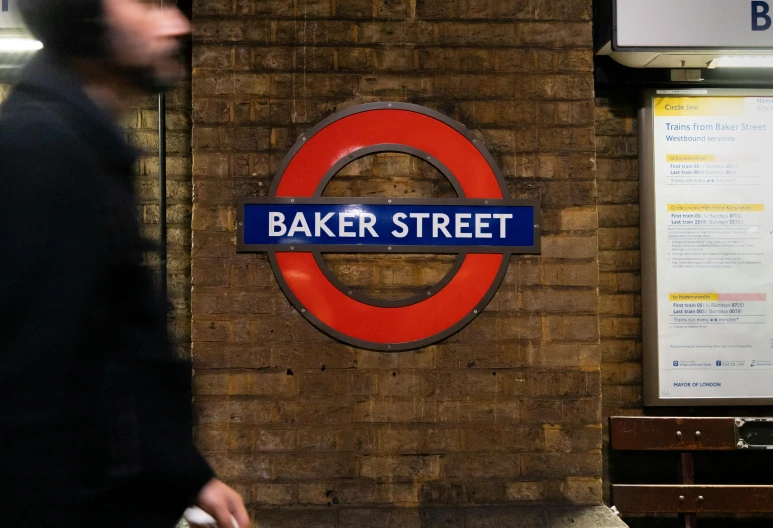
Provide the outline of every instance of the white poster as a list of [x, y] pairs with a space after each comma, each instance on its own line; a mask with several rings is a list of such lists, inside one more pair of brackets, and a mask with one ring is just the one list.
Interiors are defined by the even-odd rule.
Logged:
[[657, 304], [660, 398], [754, 398], [773, 397], [773, 322], [771, 308], [773, 297], [773, 97], [697, 97], [659, 96], [654, 99], [654, 145], [655, 221], [657, 260]]

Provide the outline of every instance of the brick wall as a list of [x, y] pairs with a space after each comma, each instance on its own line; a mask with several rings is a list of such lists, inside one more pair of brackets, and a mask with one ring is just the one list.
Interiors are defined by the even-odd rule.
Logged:
[[[607, 418], [613, 416], [643, 414], [641, 318], [641, 279], [639, 241], [639, 198], [637, 96], [633, 93], [599, 93], [596, 102], [596, 144], [598, 185], [600, 329], [601, 349], [601, 372], [604, 438], [604, 498], [609, 499], [610, 458], [608, 449]], [[616, 480], [620, 478], [613, 466], [611, 470]]]
[[[196, 369], [197, 442], [224, 479], [240, 489], [261, 521], [310, 526], [386, 526], [385, 507], [403, 507], [390, 519], [394, 526], [422, 522], [461, 526], [464, 507], [554, 502], [594, 504], [601, 502], [601, 429], [597, 215], [590, 0], [515, 0], [325, 0], [267, 1], [200, 0], [194, 3], [193, 107], [192, 348]], [[320, 333], [293, 310], [274, 281], [265, 256], [235, 254], [235, 197], [265, 194], [279, 161], [302, 132], [337, 109], [372, 100], [409, 101], [434, 108], [468, 125], [495, 155], [514, 197], [543, 200], [543, 256], [513, 258], [502, 288], [485, 312], [458, 334], [435, 346], [400, 354], [377, 353], [344, 346]], [[404, 156], [386, 155], [367, 158], [336, 176], [327, 191], [329, 195], [442, 197], [451, 191], [433, 171]], [[327, 261], [343, 281], [382, 296], [403, 296], [437, 280], [449, 263], [446, 258], [335, 256]]]
[[596, 101], [596, 134], [598, 179], [600, 324], [601, 331], [602, 385], [604, 416], [639, 413], [642, 405], [641, 308], [641, 288], [639, 238], [639, 196], [637, 99], [635, 94], [619, 93], [615, 95], [602, 94]]

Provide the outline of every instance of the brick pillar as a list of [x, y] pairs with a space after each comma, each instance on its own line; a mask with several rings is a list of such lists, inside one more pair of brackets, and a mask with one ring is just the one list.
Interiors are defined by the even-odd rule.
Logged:
[[[434, 0], [275, 0], [245, 1], [194, 1], [193, 113], [192, 334], [199, 445], [223, 478], [244, 493], [261, 522], [309, 526], [478, 526], [522, 520], [548, 504], [599, 504], [601, 500], [601, 423], [597, 212], [590, 0]], [[494, 154], [514, 198], [539, 198], [543, 205], [543, 255], [514, 257], [502, 287], [486, 311], [455, 336], [414, 353], [377, 353], [342, 345], [316, 330], [291, 307], [273, 278], [265, 255], [235, 253], [235, 198], [244, 195], [265, 195], [278, 163], [301, 133], [338, 109], [373, 100], [409, 101], [436, 109], [467, 125]], [[402, 155], [379, 155], [354, 163], [333, 179], [326, 195], [440, 197], [454, 193], [428, 166]], [[378, 296], [402, 297], [437, 281], [449, 264], [448, 258], [335, 256], [327, 262], [342, 281]], [[507, 507], [532, 506], [513, 514]]]

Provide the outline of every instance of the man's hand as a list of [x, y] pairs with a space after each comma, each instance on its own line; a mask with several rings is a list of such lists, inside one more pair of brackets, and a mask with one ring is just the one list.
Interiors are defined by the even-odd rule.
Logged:
[[218, 524], [218, 528], [234, 528], [233, 524], [232, 517], [236, 519], [239, 528], [249, 528], [250, 521], [241, 496], [235, 491], [219, 480], [213, 478], [200, 492], [197, 498], [197, 505], [215, 518]]

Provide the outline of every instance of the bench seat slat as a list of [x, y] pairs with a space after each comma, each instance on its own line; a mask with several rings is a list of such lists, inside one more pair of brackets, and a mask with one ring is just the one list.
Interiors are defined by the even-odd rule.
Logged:
[[[747, 485], [612, 485], [612, 504], [624, 515], [634, 513], [765, 513], [773, 512], [773, 486]], [[680, 496], [685, 498], [680, 501]]]

